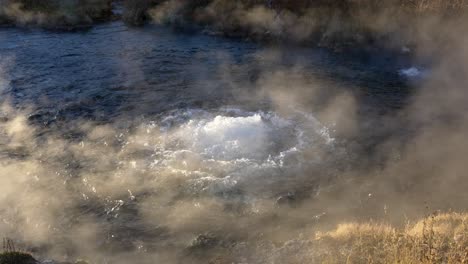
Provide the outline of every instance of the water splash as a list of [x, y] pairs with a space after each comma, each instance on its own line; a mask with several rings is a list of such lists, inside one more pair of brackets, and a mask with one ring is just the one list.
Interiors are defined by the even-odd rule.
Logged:
[[[178, 111], [170, 114], [162, 120], [160, 128], [153, 123], [146, 126], [147, 133], [162, 133], [154, 147], [154, 159], [150, 166], [152, 170], [160, 172], [170, 172], [184, 175], [192, 185], [191, 189], [201, 191], [205, 190], [218, 191], [222, 189], [231, 189], [235, 186], [243, 184], [252, 184], [261, 179], [269, 178], [267, 182], [295, 170], [303, 166], [321, 162], [320, 155], [315, 156], [309, 156], [307, 162], [302, 155], [306, 152], [310, 152], [314, 149], [320, 150], [324, 148], [332, 149], [334, 141], [327, 129], [310, 115], [299, 112], [289, 117], [281, 117], [271, 112], [245, 112], [238, 109], [229, 109], [215, 113], [199, 110]], [[141, 143], [148, 146], [146, 142]]]

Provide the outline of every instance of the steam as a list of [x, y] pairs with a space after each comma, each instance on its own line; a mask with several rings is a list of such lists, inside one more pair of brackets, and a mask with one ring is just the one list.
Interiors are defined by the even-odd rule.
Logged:
[[[340, 48], [351, 44], [365, 46], [378, 45], [400, 51], [404, 47], [422, 44], [419, 39], [436, 37], [431, 32], [436, 32], [433, 28], [446, 21], [445, 14], [454, 14], [458, 16], [467, 9], [466, 1], [421, 1], [411, 2], [395, 0], [377, 4], [372, 1], [328, 1], [323, 2], [311, 1], [290, 2], [286, 1], [253, 1], [247, 0], [237, 1], [217, 0], [199, 1], [167, 0], [159, 3], [153, 8], [149, 10], [149, 14], [155, 23], [164, 24], [170, 24], [183, 27], [192, 27], [196, 25], [214, 33], [222, 35], [298, 43], [316, 44]], [[403, 50], [412, 50], [407, 48]]]
[[[468, 119], [466, 113], [468, 44], [463, 26], [448, 27], [444, 23], [440, 29], [448, 46], [441, 50], [441, 44], [427, 41], [438, 37], [430, 31], [419, 39], [420, 57], [432, 53], [438, 55], [429, 75], [415, 88], [407, 106], [381, 117], [362, 108], [359, 96], [333, 81], [311, 77], [301, 65], [286, 69], [275, 65], [280, 54], [257, 54], [258, 64], [263, 66], [256, 81], [245, 84], [256, 88], [238, 98], [250, 97], [254, 102], [269, 101], [269, 109], [247, 110], [240, 106], [218, 109], [179, 109], [141, 120], [130, 120], [124, 117], [104, 124], [81, 119], [69, 123], [67, 133], [33, 123], [27, 110], [17, 109], [4, 99], [0, 115], [0, 234], [25, 242], [24, 246], [48, 257], [67, 260], [88, 258], [97, 263], [173, 263], [182, 262], [203, 263], [220, 258], [225, 261], [257, 263], [274, 262], [288, 263], [301, 255], [301, 261], [313, 260], [314, 244], [309, 241], [318, 230], [326, 230], [349, 220], [383, 219], [401, 224], [401, 219], [419, 217], [431, 210], [465, 210], [468, 201], [466, 171]], [[255, 7], [247, 12], [239, 11], [243, 21], [257, 30], [283, 34], [285, 28], [304, 18], [296, 17], [278, 22], [278, 17], [265, 8]], [[157, 20], [162, 21], [182, 7], [172, 0], [153, 12]], [[3, 60], [0, 72], [0, 91], [8, 91], [10, 83], [8, 69], [15, 61]], [[309, 24], [299, 24], [297, 38], [308, 37]], [[234, 74], [223, 67], [222, 76]], [[286, 11], [280, 19], [290, 15]]]
[[[192, 22], [209, 25], [212, 32], [228, 35], [240, 29], [249, 31], [252, 35], [260, 37], [267, 35], [271, 37], [284, 38], [291, 38], [291, 40], [299, 41], [307, 39], [314, 33], [316, 33], [319, 25], [319, 18], [313, 18], [319, 12], [311, 12], [299, 16], [291, 12], [285, 11], [280, 13], [275, 10], [262, 5], [255, 5], [245, 4], [241, 1], [211, 1], [206, 5], [201, 4], [199, 7], [196, 3], [190, 3], [178, 0], [167, 1], [148, 11], [154, 22], [161, 24], [174, 24], [184, 26]], [[229, 16], [220, 16], [221, 13], [230, 14]]]
[[[295, 116], [281, 117], [274, 113], [258, 112], [245, 112], [239, 109], [220, 110], [216, 114], [202, 110], [176, 111], [168, 114], [160, 121], [137, 124], [129, 131], [123, 131], [111, 124], [103, 126], [85, 122], [75, 125], [84, 136], [71, 140], [63, 139], [60, 134], [50, 132], [44, 137], [38, 135], [41, 130], [29, 124], [26, 113], [22, 113], [5, 106], [7, 119], [1, 126], [3, 133], [1, 181], [2, 227], [1, 232], [37, 246], [52, 247], [46, 254], [53, 257], [62, 258], [73, 252], [71, 257], [92, 256], [101, 261], [110, 261], [106, 253], [106, 247], [122, 247], [142, 253], [149, 250], [150, 244], [169, 235], [170, 247], [167, 252], [174, 250], [176, 257], [199, 234], [228, 228], [227, 215], [236, 214], [234, 210], [246, 210], [238, 216], [248, 222], [251, 214], [263, 214], [264, 206], [273, 207], [277, 195], [287, 192], [296, 184], [305, 184], [300, 177], [306, 167], [323, 166], [325, 152], [334, 149], [333, 141], [319, 122], [301, 113]], [[294, 181], [286, 186], [281, 186], [285, 180]], [[308, 164], [303, 161], [306, 151], [309, 159]], [[233, 230], [241, 227], [232, 223]]]

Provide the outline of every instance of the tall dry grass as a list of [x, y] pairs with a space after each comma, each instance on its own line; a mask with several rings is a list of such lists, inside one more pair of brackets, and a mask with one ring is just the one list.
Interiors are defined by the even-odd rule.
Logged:
[[408, 224], [402, 228], [380, 223], [350, 223], [342, 224], [332, 231], [317, 233], [315, 240], [318, 250], [316, 259], [317, 263], [429, 263], [433, 264], [440, 263], [454, 264], [459, 263], [468, 263], [468, 213], [446, 213], [444, 214], [434, 214], [413, 224]]

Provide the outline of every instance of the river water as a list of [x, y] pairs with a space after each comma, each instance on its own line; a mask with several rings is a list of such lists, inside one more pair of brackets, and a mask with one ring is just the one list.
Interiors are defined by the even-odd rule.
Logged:
[[168, 28], [150, 25], [142, 28], [130, 28], [119, 22], [98, 25], [86, 32], [60, 33], [34, 29], [0, 28], [0, 88], [2, 104], [2, 137], [0, 151], [2, 186], [0, 231], [38, 254], [65, 260], [87, 258], [100, 263], [188, 263], [186, 258], [202, 263], [216, 255], [229, 256], [231, 260], [253, 263], [270, 263], [269, 257], [294, 253], [278, 253], [274, 244], [264, 244], [282, 237], [285, 241], [307, 227], [304, 220], [291, 221], [284, 227], [281, 223], [291, 211], [297, 219], [309, 219], [324, 214], [323, 207], [308, 206], [308, 215], [298, 214], [297, 202], [319, 196], [320, 188], [354, 164], [353, 151], [349, 148], [347, 130], [340, 134], [318, 114], [323, 108], [313, 105], [321, 98], [330, 98], [332, 94], [345, 94], [353, 98], [353, 108], [356, 114], [348, 118], [358, 120], [394, 112], [403, 106], [410, 91], [407, 78], [399, 74], [400, 70], [411, 66], [403, 55], [359, 51], [335, 52], [326, 49], [262, 44], [189, 32], [178, 32]]

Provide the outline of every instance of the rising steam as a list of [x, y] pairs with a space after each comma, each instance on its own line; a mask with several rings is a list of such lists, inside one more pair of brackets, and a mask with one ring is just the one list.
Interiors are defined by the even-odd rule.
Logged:
[[[361, 96], [333, 81], [313, 77], [300, 65], [286, 69], [276, 63], [281, 54], [257, 53], [257, 63], [264, 66], [255, 80], [246, 82], [244, 86], [254, 88], [238, 96], [237, 101], [247, 98], [255, 102], [268, 102], [268, 109], [245, 110], [240, 106], [211, 109], [191, 108], [168, 111], [139, 121], [123, 117], [102, 123], [82, 119], [67, 123], [67, 132], [39, 124], [30, 118], [30, 110], [18, 109], [4, 98], [0, 112], [0, 233], [23, 243], [24, 247], [40, 255], [67, 260], [87, 257], [96, 263], [206, 263], [211, 260], [230, 262], [267, 263], [313, 262], [320, 258], [321, 250], [330, 246], [327, 241], [349, 241], [359, 229], [361, 234], [381, 234], [390, 238], [396, 231], [388, 225], [374, 226], [347, 224], [334, 229], [338, 223], [373, 219], [399, 225], [406, 219], [413, 221], [433, 210], [451, 210], [466, 211], [468, 184], [466, 170], [468, 119], [466, 108], [468, 76], [468, 35], [463, 25], [450, 21], [440, 25], [436, 34], [425, 23], [416, 39], [420, 48], [415, 60], [436, 53], [430, 74], [415, 85], [407, 106], [379, 115], [360, 105]], [[270, 9], [256, 7], [247, 11], [239, 9], [239, 20], [258, 30], [280, 35], [291, 25], [299, 23], [299, 27], [288, 33], [299, 39], [309, 36], [307, 32], [316, 22], [284, 14], [280, 25]], [[432, 217], [435, 225], [455, 239], [465, 231], [466, 215]], [[157, 21], [169, 20], [183, 8], [178, 1], [168, 1], [151, 13]], [[10, 84], [8, 69], [15, 61], [2, 59], [0, 66], [0, 94], [8, 91]], [[418, 223], [405, 234], [415, 235], [423, 223]], [[200, 12], [201, 17], [214, 8], [215, 3]], [[223, 67], [222, 74], [226, 79], [233, 73]], [[445, 45], [436, 41], [442, 35]], [[447, 227], [440, 223], [456, 223]]]

